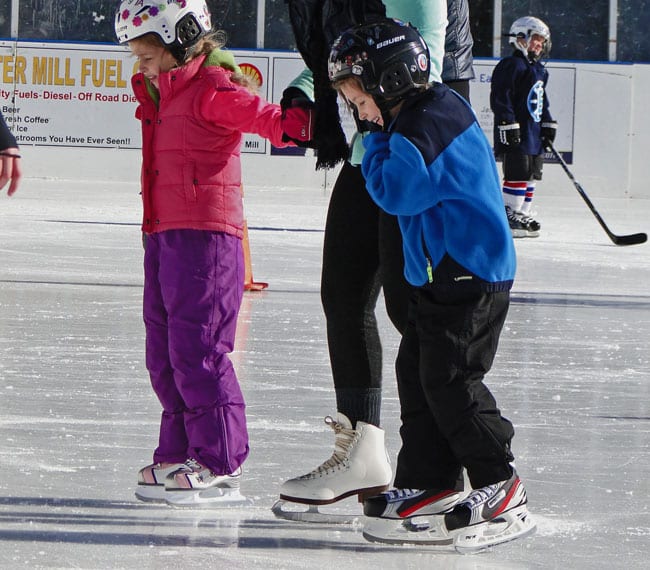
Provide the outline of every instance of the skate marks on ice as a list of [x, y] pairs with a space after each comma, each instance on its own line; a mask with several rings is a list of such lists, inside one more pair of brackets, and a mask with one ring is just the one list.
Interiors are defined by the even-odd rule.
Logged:
[[103, 559], [92, 560], [97, 553], [106, 551], [98, 548], [115, 546], [128, 547], [219, 547], [230, 546], [238, 542], [240, 519], [236, 517], [216, 517], [214, 511], [177, 509], [138, 502], [95, 499], [27, 497], [0, 497], [0, 540], [8, 547], [8, 543], [40, 543], [42, 548], [33, 549], [36, 557], [39, 550], [47, 550], [50, 563], [54, 565], [63, 560], [70, 562], [72, 554], [65, 545], [93, 545], [98, 549], [83, 563], [94, 568], [106, 568], [107, 561]]
[[536, 514], [535, 521], [537, 524], [537, 530], [536, 534], [540, 537], [573, 537], [577, 535], [591, 533], [593, 529], [592, 526], [585, 521], [579, 521], [562, 517], [544, 516]]
[[[100, 569], [150, 567], [192, 567], [199, 564], [217, 567], [280, 569], [327, 567], [332, 564], [332, 557], [343, 557], [351, 567], [362, 569], [393, 569], [420, 568], [431, 561], [428, 554], [399, 547], [373, 545], [364, 541], [355, 525], [343, 526], [309, 525], [280, 521], [271, 517], [268, 506], [218, 511], [179, 509], [136, 502], [92, 499], [25, 497], [0, 497], [0, 540], [4, 546], [0, 557], [0, 566], [4, 567], [57, 568], [79, 567]], [[435, 559], [451, 570], [477, 570], [478, 566], [458, 563], [441, 556]]]

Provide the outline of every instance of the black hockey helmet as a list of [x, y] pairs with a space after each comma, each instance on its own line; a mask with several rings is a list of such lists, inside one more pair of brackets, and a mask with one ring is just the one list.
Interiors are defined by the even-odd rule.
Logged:
[[360, 79], [364, 89], [376, 99], [385, 100], [399, 100], [415, 88], [424, 87], [429, 83], [430, 59], [428, 47], [418, 31], [411, 25], [395, 19], [387, 19], [356, 26], [344, 32], [334, 43], [329, 55], [328, 70], [330, 81], [336, 82], [349, 77], [356, 77]]

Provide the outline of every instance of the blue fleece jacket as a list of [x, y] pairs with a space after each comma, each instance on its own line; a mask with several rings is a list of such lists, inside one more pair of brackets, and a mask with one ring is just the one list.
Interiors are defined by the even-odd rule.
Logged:
[[503, 204], [500, 181], [491, 148], [468, 104], [443, 84], [436, 84], [430, 89], [407, 99], [387, 132], [370, 133], [364, 140], [366, 152], [361, 166], [369, 194], [381, 208], [398, 217], [404, 243], [405, 277], [412, 285], [423, 286], [446, 254], [470, 273], [463, 277], [475, 279], [485, 291], [508, 290], [512, 285], [516, 268], [515, 251]]

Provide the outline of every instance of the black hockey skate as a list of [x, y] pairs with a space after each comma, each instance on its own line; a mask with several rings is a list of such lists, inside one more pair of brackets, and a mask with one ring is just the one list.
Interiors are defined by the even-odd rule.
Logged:
[[515, 471], [510, 479], [474, 490], [449, 513], [444, 516], [446, 530], [453, 539], [456, 550], [462, 553], [478, 552], [492, 546], [513, 540], [533, 533], [537, 529], [527, 509], [527, 499], [524, 487]]

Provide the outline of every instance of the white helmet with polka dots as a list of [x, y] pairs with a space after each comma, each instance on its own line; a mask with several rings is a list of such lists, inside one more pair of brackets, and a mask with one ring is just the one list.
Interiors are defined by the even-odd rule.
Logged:
[[211, 30], [211, 16], [205, 0], [122, 0], [115, 17], [115, 32], [119, 43], [126, 43], [137, 38], [150, 33], [156, 34], [167, 48], [179, 59], [194, 44]]

